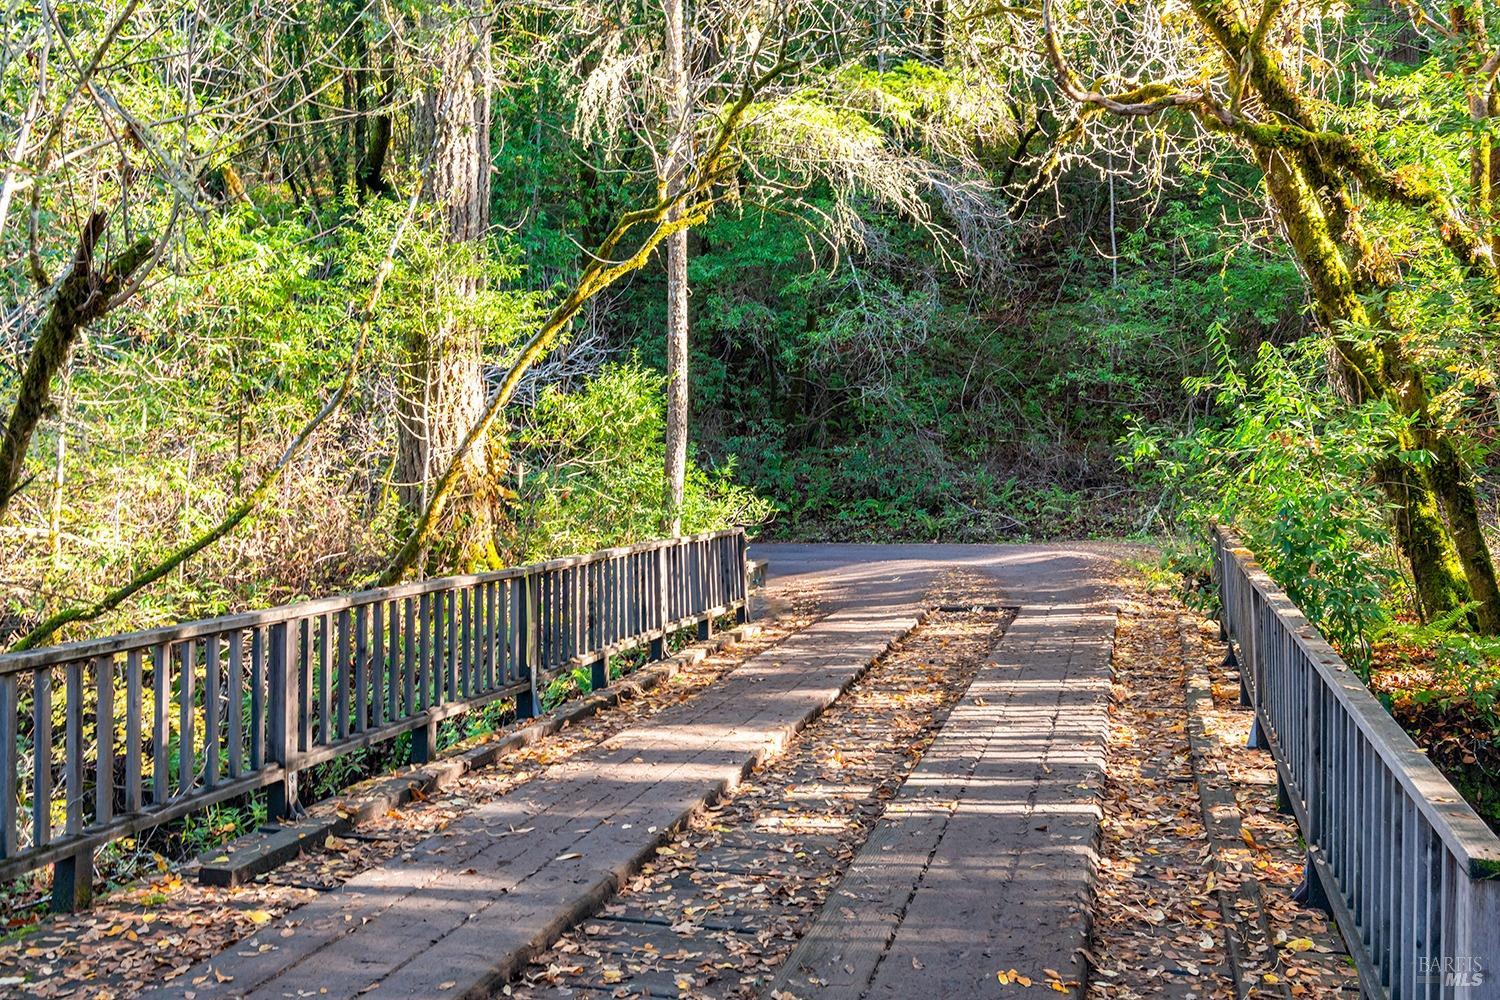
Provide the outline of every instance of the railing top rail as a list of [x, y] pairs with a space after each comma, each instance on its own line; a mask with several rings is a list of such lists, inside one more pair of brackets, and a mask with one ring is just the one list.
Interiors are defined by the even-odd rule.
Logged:
[[1369, 741], [1385, 766], [1411, 797], [1454, 856], [1476, 877], [1500, 877], [1500, 840], [1429, 759], [1283, 590], [1271, 579], [1250, 550], [1227, 528], [1215, 525], [1214, 532], [1223, 552], [1237, 563], [1245, 577], [1281, 621], [1292, 641], [1300, 648], [1315, 671]]
[[293, 603], [171, 625], [11, 653], [0, 653], [0, 676], [38, 670], [44, 667], [151, 647], [158, 644], [210, 636], [237, 629], [253, 628], [306, 618], [377, 602], [416, 596], [477, 584], [526, 577], [537, 573], [573, 567], [692, 542], [708, 541], [744, 533], [741, 527], [687, 536], [651, 540], [484, 573], [448, 576]]

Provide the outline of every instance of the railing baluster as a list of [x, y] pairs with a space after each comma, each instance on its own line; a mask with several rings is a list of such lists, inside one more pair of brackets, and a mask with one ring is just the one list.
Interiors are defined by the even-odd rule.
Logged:
[[385, 660], [386, 643], [384, 602], [378, 601], [371, 606], [372, 623], [371, 628], [373, 650], [368, 671], [369, 687], [369, 714], [370, 724], [378, 727], [384, 723], [384, 702], [382, 688], [382, 681], [386, 673]]
[[471, 693], [472, 650], [471, 640], [471, 596], [470, 589], [466, 587], [461, 589], [457, 597], [459, 608], [459, 619], [457, 649], [458, 659], [457, 686], [456, 697], [467, 698]]
[[228, 705], [228, 775], [232, 780], [241, 777], [244, 772], [244, 740], [243, 735], [246, 694], [245, 681], [243, 632], [235, 628], [227, 633], [229, 660]]
[[195, 782], [196, 768], [194, 743], [195, 673], [196, 643], [191, 639], [178, 644], [180, 660], [178, 735], [178, 793], [184, 795], [191, 791]]
[[0, 858], [10, 858], [16, 855], [19, 837], [17, 811], [20, 788], [18, 724], [19, 700], [18, 676], [13, 673], [0, 675]]
[[314, 619], [303, 617], [296, 620], [296, 654], [298, 679], [297, 748], [304, 752], [315, 746], [316, 698], [315, 684], [316, 678], [316, 639]]
[[351, 648], [351, 627], [350, 610], [346, 608], [338, 612], [337, 623], [338, 641], [337, 648], [338, 658], [334, 673], [335, 699], [335, 739], [341, 740], [350, 734], [350, 718], [349, 687]]
[[65, 670], [65, 696], [64, 777], [66, 793], [64, 818], [66, 835], [77, 835], [82, 830], [85, 799], [83, 785], [83, 762], [84, 750], [83, 725], [84, 663], [75, 660], [67, 664]]
[[115, 724], [114, 701], [114, 656], [102, 655], [94, 659], [95, 677], [95, 738], [96, 742], [95, 761], [95, 807], [94, 824], [101, 827], [113, 818], [114, 772], [114, 755], [113, 751]]
[[450, 702], [458, 700], [458, 659], [459, 637], [457, 610], [458, 599], [455, 592], [450, 590], [445, 592], [444, 609], [444, 679], [443, 702]]
[[250, 698], [249, 765], [252, 772], [262, 770], [266, 761], [266, 629], [256, 626], [250, 633], [250, 663], [249, 678]]
[[45, 667], [34, 674], [33, 703], [33, 732], [34, 736], [33, 769], [33, 847], [42, 847], [52, 842], [51, 818], [53, 791], [52, 780], [52, 672], [50, 667]]
[[213, 634], [205, 638], [205, 673], [204, 696], [205, 721], [204, 732], [204, 787], [212, 788], [220, 782], [220, 754], [221, 710], [220, 706], [221, 636]]
[[143, 705], [141, 649], [130, 649], [126, 657], [125, 762], [124, 806], [127, 813], [138, 813], [143, 807], [142, 727]]
[[409, 596], [403, 599], [404, 627], [404, 654], [402, 659], [403, 697], [403, 717], [411, 717], [418, 711], [415, 701], [416, 679], [415, 675], [416, 663], [416, 611], [417, 603]]
[[153, 670], [154, 718], [152, 752], [152, 783], [153, 803], [160, 805], [168, 800], [170, 793], [169, 779], [170, 767], [168, 756], [169, 736], [169, 709], [171, 692], [170, 679], [173, 649], [170, 643], [160, 643], [153, 649]]
[[362, 732], [367, 728], [369, 699], [368, 683], [370, 647], [368, 630], [369, 606], [360, 605], [353, 609], [355, 625], [355, 651], [353, 667], [353, 711], [351, 725], [353, 732]]
[[485, 593], [486, 607], [485, 618], [486, 624], [484, 640], [485, 650], [485, 688], [488, 693], [503, 685], [497, 675], [497, 638], [499, 633], [497, 617], [497, 595], [499, 584], [492, 581], [485, 584]]
[[432, 705], [432, 638], [433, 612], [431, 595], [423, 592], [420, 596], [418, 649], [419, 665], [419, 684], [420, 700], [417, 707], [424, 711]]
[[391, 601], [386, 603], [389, 634], [388, 634], [385, 701], [386, 717], [388, 722], [400, 721], [401, 650], [401, 619], [399, 613], [399, 602]]

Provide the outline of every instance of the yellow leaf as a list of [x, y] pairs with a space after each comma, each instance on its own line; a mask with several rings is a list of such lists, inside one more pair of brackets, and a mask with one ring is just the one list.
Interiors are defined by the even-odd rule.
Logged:
[[1067, 993], [1068, 989], [1058, 980], [1052, 980], [1049, 984], [1054, 991], [1061, 993]]
[[604, 983], [611, 984], [616, 984], [622, 982], [623, 978], [623, 974], [621, 970], [614, 968], [606, 968], [602, 970], [602, 978]]
[[245, 915], [255, 926], [262, 926], [271, 921], [273, 918], [271, 913], [262, 909], [255, 909], [246, 911]]
[[1285, 947], [1290, 950], [1296, 952], [1303, 952], [1311, 950], [1314, 946], [1314, 942], [1307, 938], [1296, 938], [1286, 942]]

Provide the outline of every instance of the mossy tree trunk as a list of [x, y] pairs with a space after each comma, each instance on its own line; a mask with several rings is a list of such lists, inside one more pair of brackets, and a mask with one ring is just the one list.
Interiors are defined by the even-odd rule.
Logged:
[[[443, 275], [444, 286], [433, 290], [436, 300], [457, 303], [452, 310], [439, 309], [429, 322], [418, 324], [409, 336], [402, 382], [397, 470], [401, 502], [415, 519], [429, 506], [433, 481], [445, 471], [486, 408], [480, 329], [465, 313], [463, 301], [479, 292], [477, 277]], [[438, 76], [429, 97], [432, 152], [427, 185], [452, 244], [482, 241], [489, 228], [489, 19], [475, 7], [436, 29], [441, 32]], [[437, 541], [423, 556], [430, 569], [471, 569], [498, 566], [496, 535], [500, 520], [498, 472], [488, 437], [463, 450], [455, 485]]]
[[[1226, 129], [1248, 145], [1264, 173], [1267, 191], [1305, 276], [1322, 326], [1329, 331], [1339, 358], [1338, 372], [1355, 401], [1383, 400], [1404, 419], [1394, 429], [1388, 454], [1374, 471], [1391, 508], [1396, 540], [1411, 570], [1422, 612], [1432, 618], [1474, 602], [1473, 624], [1487, 633], [1500, 633], [1500, 588], [1485, 535], [1471, 473], [1464, 461], [1457, 433], [1434, 411], [1422, 367], [1381, 306], [1395, 280], [1392, 268], [1362, 227], [1354, 191], [1361, 186], [1430, 213], [1441, 199], [1398, 181], [1357, 174], [1355, 165], [1373, 162], [1364, 150], [1321, 130], [1266, 40], [1267, 30], [1244, 23], [1235, 9], [1217, 0], [1192, 0], [1193, 11], [1222, 48], [1227, 76], [1242, 83], [1247, 95], [1277, 126], [1266, 128], [1199, 111], [1210, 128]], [[1488, 206], [1489, 149], [1486, 142], [1476, 153], [1475, 176], [1482, 176], [1483, 203]], [[1467, 238], [1440, 224], [1440, 237], [1460, 254], [1467, 253]], [[1263, 17], [1267, 29], [1274, 18]]]
[[97, 262], [97, 250], [107, 224], [107, 214], [98, 211], [84, 224], [69, 272], [64, 276], [29, 353], [14, 402], [0, 438], [0, 521], [4, 516], [12, 499], [25, 486], [25, 458], [36, 429], [52, 408], [51, 388], [54, 377], [63, 370], [82, 331], [118, 304], [115, 300], [150, 258], [156, 244], [147, 239], [137, 241], [102, 266]]

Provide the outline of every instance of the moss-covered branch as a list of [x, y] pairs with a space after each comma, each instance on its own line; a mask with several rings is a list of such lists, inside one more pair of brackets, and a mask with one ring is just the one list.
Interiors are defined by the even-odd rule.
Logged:
[[117, 293], [128, 283], [136, 271], [150, 259], [156, 243], [149, 239], [138, 240], [102, 267], [96, 267], [96, 250], [107, 225], [107, 214], [96, 211], [83, 227], [70, 269], [62, 279], [36, 339], [31, 348], [14, 403], [0, 440], [0, 520], [4, 517], [22, 481], [26, 453], [38, 426], [51, 408], [51, 382], [64, 366], [84, 328], [110, 311]]
[[72, 624], [94, 620], [118, 607], [125, 601], [167, 576], [183, 564], [230, 534], [256, 511], [315, 432], [340, 409], [353, 390], [360, 364], [370, 339], [377, 304], [387, 279], [394, 268], [395, 257], [418, 205], [421, 187], [419, 183], [410, 200], [405, 214], [393, 233], [366, 295], [352, 315], [358, 325], [358, 336], [340, 385], [313, 417], [307, 421], [253, 490], [245, 496], [212, 528], [178, 548], [151, 567], [93, 602], [64, 609], [48, 617], [10, 647], [12, 652], [33, 648], [47, 642], [61, 629]]

